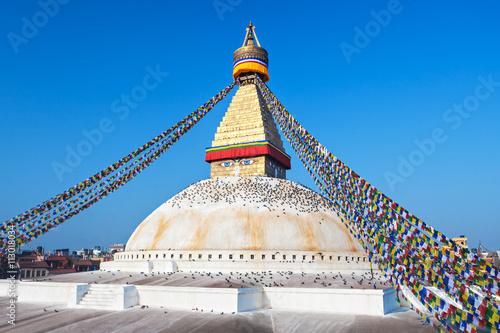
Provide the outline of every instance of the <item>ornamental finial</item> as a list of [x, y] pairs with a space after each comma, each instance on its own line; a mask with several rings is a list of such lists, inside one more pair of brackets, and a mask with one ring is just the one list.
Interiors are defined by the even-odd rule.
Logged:
[[268, 67], [268, 54], [266, 50], [261, 47], [255, 31], [255, 27], [250, 20], [248, 28], [246, 28], [246, 33], [242, 47], [238, 48], [234, 53], [233, 64], [233, 79], [240, 77], [240, 82], [247, 81], [242, 78], [249, 75], [258, 74], [265, 83], [269, 80]]

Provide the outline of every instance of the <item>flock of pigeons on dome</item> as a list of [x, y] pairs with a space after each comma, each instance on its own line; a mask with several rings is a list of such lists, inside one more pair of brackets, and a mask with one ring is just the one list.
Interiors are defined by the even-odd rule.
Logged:
[[281, 214], [292, 213], [296, 214], [305, 213], [321, 212], [326, 213], [331, 211], [326, 199], [317, 193], [297, 183], [282, 179], [266, 177], [229, 177], [227, 178], [218, 178], [203, 180], [188, 187], [167, 201], [171, 208], [183, 209], [218, 204], [230, 205], [235, 204], [242, 206], [249, 206], [260, 209], [266, 209], [270, 212], [276, 212], [278, 218]]

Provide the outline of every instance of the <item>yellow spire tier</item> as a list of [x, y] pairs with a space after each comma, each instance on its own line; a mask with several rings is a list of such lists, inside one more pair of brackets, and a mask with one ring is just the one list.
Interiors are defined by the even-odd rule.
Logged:
[[248, 83], [244, 86], [240, 86], [219, 126], [211, 147], [207, 148], [205, 160], [211, 163], [211, 178], [235, 176], [265, 176], [286, 179], [286, 170], [290, 168], [290, 158], [285, 152], [277, 127], [267, 106], [256, 85]]

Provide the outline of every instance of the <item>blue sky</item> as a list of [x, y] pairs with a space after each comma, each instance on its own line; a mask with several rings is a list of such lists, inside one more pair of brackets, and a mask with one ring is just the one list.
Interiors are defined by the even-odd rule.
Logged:
[[[0, 51], [3, 59], [0, 72], [0, 133], [3, 162], [0, 166], [0, 219], [4, 221], [62, 191], [111, 164], [166, 129], [232, 82], [232, 51], [241, 46], [249, 20], [254, 23], [260, 43], [269, 53], [270, 88], [290, 112], [323, 144], [360, 175], [417, 216], [450, 237], [466, 235], [474, 248], [480, 239], [487, 249], [499, 250], [499, 208], [500, 84], [499, 3], [492, 1], [321, 1], [317, 2], [228, 0], [183, 2], [149, 1], [41, 1], [4, 1], [0, 6]], [[231, 99], [227, 97], [156, 163], [120, 190], [30, 244], [51, 249], [62, 248], [78, 249], [126, 242], [135, 227], [157, 207], [190, 184], [209, 177], [209, 165], [204, 162], [204, 149], [209, 146]], [[84, 133], [99, 129], [102, 119], [110, 125], [90, 151], [63, 174], [54, 171], [54, 163], [65, 164], [68, 153], [86, 139]], [[122, 95], [130, 95], [152, 69], [163, 73], [156, 86], [125, 113], [116, 111]], [[315, 188], [306, 171], [286, 142], [285, 149], [293, 158], [287, 178]]]

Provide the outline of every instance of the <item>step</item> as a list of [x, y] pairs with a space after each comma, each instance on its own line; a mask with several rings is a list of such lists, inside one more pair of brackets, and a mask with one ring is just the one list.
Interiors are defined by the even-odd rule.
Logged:
[[79, 307], [89, 308], [104, 309], [109, 309], [113, 307], [116, 303], [118, 292], [120, 291], [120, 287], [101, 285], [92, 285], [88, 291], [83, 297], [78, 304]]
[[117, 295], [115, 294], [87, 294], [81, 299], [116, 299]]
[[[137, 304], [137, 301], [132, 294], [137, 294], [136, 289], [132, 290], [130, 286], [103, 284], [91, 284], [76, 306], [78, 308], [109, 310], [123, 309], [124, 306], [129, 307]], [[125, 288], [127, 286], [127, 291], [124, 296]], [[122, 302], [119, 298], [123, 298]]]
[[89, 294], [111, 294], [115, 295], [118, 291], [118, 290], [101, 290], [89, 289], [88, 295]]
[[100, 297], [96, 295], [97, 296], [88, 297], [86, 296], [81, 299], [81, 301], [86, 300], [92, 301], [95, 300], [99, 300], [108, 301], [108, 302], [112, 301], [114, 302], [117, 298], [116, 296], [112, 297]]
[[82, 298], [81, 302], [82, 301], [99, 301], [114, 302], [116, 300], [116, 296], [110, 297], [101, 297], [97, 296], [91, 297], [85, 296], [87, 297]]
[[78, 305], [114, 305], [115, 303], [113, 300], [112, 302], [101, 300], [103, 301], [97, 300], [86, 300], [82, 299]]
[[111, 299], [115, 299], [117, 295], [115, 294], [87, 294], [83, 297], [85, 298], [94, 299], [94, 298]]
[[121, 288], [123, 286], [121, 285], [103, 284], [91, 284], [90, 287], [90, 289], [108, 289], [112, 289], [117, 290]]
[[108, 305], [96, 305], [92, 304], [88, 305], [80, 305], [79, 303], [79, 308], [92, 309], [106, 310], [110, 311], [114, 311], [114, 309]]

